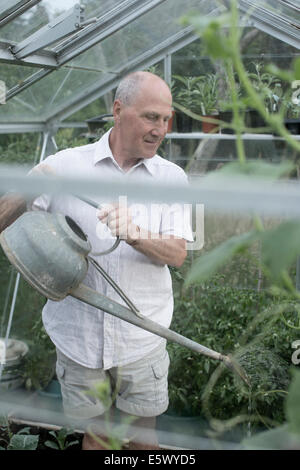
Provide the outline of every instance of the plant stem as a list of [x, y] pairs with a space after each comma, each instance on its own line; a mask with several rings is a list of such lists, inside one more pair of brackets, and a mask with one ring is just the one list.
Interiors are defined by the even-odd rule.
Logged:
[[261, 114], [263, 118], [279, 135], [285, 139], [290, 146], [298, 152], [300, 152], [300, 145], [291, 135], [286, 129], [282, 121], [282, 117], [280, 113], [275, 113], [270, 115], [268, 111], [266, 110], [260, 95], [254, 89], [249, 79], [240, 54], [239, 41], [240, 38], [238, 32], [238, 14], [236, 2], [235, 0], [232, 3], [232, 16], [231, 31], [232, 49], [234, 52], [232, 56], [233, 65], [239, 77], [240, 81], [252, 102], [253, 107]]

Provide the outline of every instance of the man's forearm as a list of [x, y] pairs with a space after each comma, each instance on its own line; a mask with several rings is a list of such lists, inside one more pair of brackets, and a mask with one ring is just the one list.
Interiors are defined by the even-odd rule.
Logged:
[[0, 198], [0, 233], [7, 227], [10, 225], [27, 210], [27, 205], [26, 200], [19, 195], [15, 194], [7, 194]]
[[159, 263], [179, 267], [183, 264], [187, 254], [186, 249], [186, 240], [169, 235], [165, 238], [160, 234], [155, 234], [139, 228], [139, 232], [136, 232], [136, 236], [132, 236], [126, 240], [128, 244], [151, 259]]

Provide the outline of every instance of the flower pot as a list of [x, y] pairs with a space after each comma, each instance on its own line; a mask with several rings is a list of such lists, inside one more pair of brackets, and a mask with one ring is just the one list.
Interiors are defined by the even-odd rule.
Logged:
[[[218, 132], [219, 128], [218, 124], [204, 121], [202, 121], [202, 132], [207, 133], [214, 133]], [[202, 117], [205, 118], [218, 119], [219, 117], [219, 115], [207, 115]]]
[[172, 117], [169, 119], [168, 124], [167, 133], [171, 133], [173, 129], [173, 125], [174, 121], [175, 112], [173, 109], [172, 113]]
[[300, 135], [300, 118], [296, 118], [298, 119], [288, 119], [284, 120], [284, 124], [286, 128], [291, 134], [296, 135]]
[[178, 111], [176, 113], [176, 122], [177, 132], [180, 133], [188, 133], [192, 132], [193, 128], [193, 119], [189, 116], [182, 112]]
[[246, 111], [245, 116], [245, 121], [246, 127], [252, 128], [256, 128], [267, 127], [267, 123], [266, 123], [261, 115], [258, 111], [253, 109], [250, 109]]
[[[231, 111], [221, 111], [219, 115], [220, 120], [227, 123], [231, 123], [232, 121], [233, 116], [233, 112]], [[233, 134], [235, 133], [234, 129], [230, 128], [221, 128], [221, 133], [224, 134]]]
[[4, 353], [4, 338], [0, 338], [2, 347], [1, 350], [1, 358], [0, 364], [2, 364], [2, 372], [0, 384], [0, 389], [12, 390], [18, 388], [23, 385], [24, 379], [20, 373], [24, 358], [28, 352], [29, 349], [27, 344], [25, 342], [14, 339], [8, 339]]

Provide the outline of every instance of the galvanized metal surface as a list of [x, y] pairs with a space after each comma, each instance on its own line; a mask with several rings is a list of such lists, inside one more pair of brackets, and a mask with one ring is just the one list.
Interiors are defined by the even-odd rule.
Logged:
[[42, 211], [25, 213], [10, 226], [1, 233], [0, 240], [1, 244], [9, 260], [33, 287], [37, 289], [41, 294], [52, 300], [57, 301], [64, 299], [71, 288], [78, 285], [86, 275], [88, 267], [86, 256], [91, 251], [91, 246], [88, 240], [82, 238], [76, 234], [70, 224], [76, 229], [76, 224], [61, 214], [51, 214]]

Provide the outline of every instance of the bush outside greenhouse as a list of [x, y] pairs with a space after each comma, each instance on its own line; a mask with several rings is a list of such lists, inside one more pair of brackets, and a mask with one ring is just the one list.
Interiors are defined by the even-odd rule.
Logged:
[[[109, 381], [95, 383], [83, 391], [104, 409], [99, 421], [104, 440], [89, 419], [70, 419], [64, 411], [56, 348], [45, 328], [41, 313], [48, 299], [58, 301], [75, 296], [72, 306], [81, 301], [83, 317], [88, 305], [104, 315], [134, 325], [137, 342], [141, 330], [164, 339], [169, 357], [167, 409], [156, 417], [157, 447], [144, 447], [158, 451], [179, 452], [189, 460], [200, 450], [300, 450], [300, 204], [299, 169], [300, 141], [300, 8], [297, 0], [185, 0], [94, 0], [57, 2], [48, 0], [0, 1], [0, 400], [0, 450], [81, 450], [86, 434], [109, 452], [134, 449], [130, 444], [142, 430], [134, 413], [124, 417], [119, 408], [122, 386], [116, 378], [113, 392]], [[131, 303], [131, 292], [122, 292], [123, 285], [140, 285], [128, 265], [126, 284], [115, 283], [109, 263], [127, 263], [125, 241], [109, 234], [109, 241], [98, 238], [96, 248], [77, 221], [54, 212], [48, 222], [45, 211], [32, 210], [32, 201], [41, 196], [52, 200], [76, 195], [95, 218], [100, 204], [122, 199], [142, 207], [155, 206], [185, 208], [184, 221], [191, 226], [194, 241], [188, 239], [185, 262], [168, 266], [175, 304], [169, 329], [157, 315], [152, 318], [143, 315], [143, 305], [159, 306], [156, 295]], [[177, 184], [170, 175], [156, 184], [133, 178], [95, 178], [80, 174], [29, 173], [32, 168], [64, 149], [92, 146], [116, 126], [115, 94], [120, 81], [134, 71], [147, 71], [166, 81], [173, 96], [172, 108], [158, 153], [170, 166], [186, 173], [189, 184]], [[94, 292], [76, 279], [89, 262], [109, 288], [103, 292]], [[75, 245], [86, 251], [79, 265], [71, 252]], [[158, 280], [147, 276], [146, 267], [138, 275], [159, 288]], [[162, 377], [163, 364], [154, 373], [158, 382]], [[104, 341], [119, 342], [117, 331]], [[165, 263], [153, 262], [152, 274]], [[50, 223], [45, 233], [38, 223]], [[130, 344], [130, 336], [121, 339]]]

